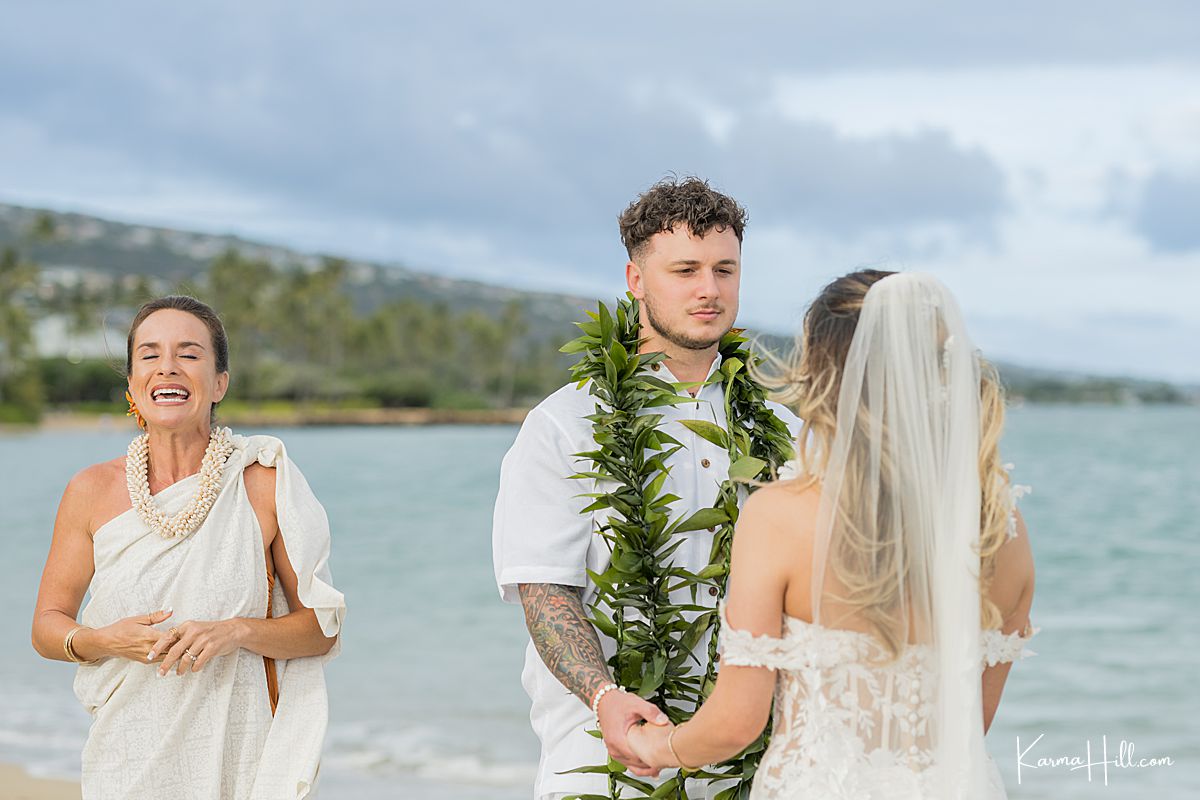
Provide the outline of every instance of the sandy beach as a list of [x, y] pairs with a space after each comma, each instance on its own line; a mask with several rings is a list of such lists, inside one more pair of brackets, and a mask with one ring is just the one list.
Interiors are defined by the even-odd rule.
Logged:
[[81, 795], [80, 785], [74, 781], [38, 778], [31, 776], [21, 767], [9, 764], [0, 764], [0, 800], [78, 800]]

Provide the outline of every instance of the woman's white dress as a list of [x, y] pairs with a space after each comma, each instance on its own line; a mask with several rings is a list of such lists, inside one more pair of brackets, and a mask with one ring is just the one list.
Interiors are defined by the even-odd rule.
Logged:
[[[328, 655], [275, 662], [279, 683], [279, 704], [272, 716], [263, 657], [243, 649], [209, 662], [199, 673], [157, 675], [157, 666], [114, 657], [79, 667], [74, 686], [77, 697], [94, 717], [82, 758], [82, 787], [85, 800], [138, 798], [270, 800], [313, 797], [328, 714], [323, 665], [338, 649], [337, 643]], [[270, 598], [261, 531], [245, 489], [242, 470], [255, 461], [276, 470], [276, 512], [288, 558], [298, 577], [298, 594], [303, 605], [314, 610], [325, 636], [338, 634], [345, 611], [344, 596], [332, 586], [328, 565], [330, 540], [327, 515], [278, 439], [268, 436], [234, 437], [235, 449], [227, 461], [218, 498], [202, 525], [188, 536], [168, 539], [149, 529], [132, 509], [115, 518], [94, 533], [95, 572], [81, 623], [98, 628], [128, 617], [170, 607], [175, 614], [157, 627], [164, 630], [188, 620], [213, 621], [237, 617], [266, 618], [269, 602], [275, 617], [287, 614], [287, 602], [278, 585]], [[179, 512], [190, 500], [200, 480], [194, 475], [161, 491], [153, 500], [168, 515]]]
[[[924, 646], [909, 646], [896, 661], [887, 661], [875, 637], [865, 633], [823, 627], [785, 615], [782, 638], [757, 636], [730, 627], [722, 609], [722, 665], [764, 667], [777, 670], [771, 741], [755, 774], [751, 800], [917, 800], [932, 797], [933, 774], [941, 765], [934, 764], [928, 725], [936, 690], [936, 674]], [[997, 631], [982, 632], [982, 649], [987, 666], [1031, 655], [1017, 633], [1006, 636]], [[988, 761], [989, 789], [987, 796], [970, 800], [1000, 800], [1007, 796], [994, 762]], [[901, 739], [884, 745], [879, 740], [880, 729], [903, 732]]]

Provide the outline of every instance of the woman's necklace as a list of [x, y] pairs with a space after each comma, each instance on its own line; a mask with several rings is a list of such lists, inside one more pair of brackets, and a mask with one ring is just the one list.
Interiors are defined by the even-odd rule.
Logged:
[[226, 462], [234, 448], [230, 428], [217, 428], [212, 431], [201, 465], [199, 474], [200, 482], [195, 495], [185, 508], [175, 516], [167, 517], [154, 503], [149, 486], [149, 434], [143, 434], [132, 440], [127, 452], [126, 471], [127, 484], [132, 506], [145, 524], [165, 538], [184, 537], [197, 529], [209, 513], [218, 495]]

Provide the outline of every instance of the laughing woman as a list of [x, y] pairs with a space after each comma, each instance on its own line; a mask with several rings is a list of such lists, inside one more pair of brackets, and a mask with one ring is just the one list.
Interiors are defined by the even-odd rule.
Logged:
[[[138, 311], [128, 335], [126, 365], [131, 409], [145, 433], [132, 441], [125, 456], [86, 468], [70, 481], [60, 504], [33, 622], [33, 646], [46, 658], [79, 662], [74, 693], [94, 717], [82, 757], [83, 798], [300, 798], [313, 796], [327, 719], [323, 662], [334, 654], [345, 607], [342, 594], [332, 587], [327, 562], [330, 544], [327, 515], [277, 438], [262, 436], [243, 437], [213, 425], [214, 411], [228, 388], [228, 341], [214, 310], [192, 298], [175, 296], [152, 301]], [[76, 621], [86, 591], [91, 598]]]

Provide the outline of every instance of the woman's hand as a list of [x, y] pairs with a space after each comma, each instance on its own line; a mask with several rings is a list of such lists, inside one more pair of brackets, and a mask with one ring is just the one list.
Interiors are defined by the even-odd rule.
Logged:
[[146, 614], [125, 618], [104, 627], [95, 629], [88, 634], [82, 631], [76, 637], [76, 642], [81, 643], [81, 637], [86, 638], [99, 652], [97, 657], [116, 657], [144, 663], [153, 661], [153, 657], [148, 655], [163, 633], [152, 626], [164, 621], [172, 615], [172, 610], [162, 610]]
[[199, 672], [211, 659], [230, 654], [241, 646], [244, 625], [240, 617], [221, 621], [189, 621], [172, 628], [155, 643], [152, 649], [152, 657], [166, 651], [158, 671], [161, 676], [174, 667], [179, 676], [189, 671]]
[[627, 739], [629, 746], [641, 761], [656, 770], [680, 766], [670, 751], [668, 744], [668, 737], [675, 726], [670, 724], [666, 725], [655, 725], [646, 724], [632, 726], [627, 735]]

